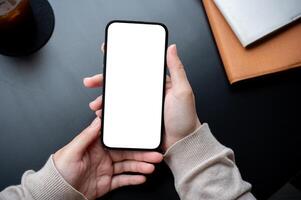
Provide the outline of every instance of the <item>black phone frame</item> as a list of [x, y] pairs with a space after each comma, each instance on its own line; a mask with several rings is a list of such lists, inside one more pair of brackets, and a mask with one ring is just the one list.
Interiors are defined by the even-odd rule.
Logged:
[[[139, 21], [123, 20], [112, 20], [106, 25], [105, 32], [104, 54], [103, 61], [103, 76], [102, 105], [102, 111], [101, 122], [102, 126], [100, 130], [101, 143], [106, 149], [113, 150], [124, 150], [139, 151], [143, 150], [144, 151], [150, 151], [159, 150], [161, 146], [163, 141], [164, 123], [164, 108], [165, 96], [166, 78], [167, 64], [166, 60], [166, 56], [168, 44], [168, 32], [167, 25], [166, 27], [163, 23], [153, 22]], [[106, 145], [105, 144], [103, 138], [104, 117], [105, 105], [105, 95], [106, 73], [106, 68], [107, 52], [108, 30], [109, 26], [114, 23], [127, 23], [157, 25], [158, 25], [164, 28], [166, 35], [165, 39], [164, 64], [163, 80], [162, 97], [162, 101], [161, 122], [161, 128], [160, 141], [158, 146], [152, 149], [136, 148], [114, 147], [110, 147]]]

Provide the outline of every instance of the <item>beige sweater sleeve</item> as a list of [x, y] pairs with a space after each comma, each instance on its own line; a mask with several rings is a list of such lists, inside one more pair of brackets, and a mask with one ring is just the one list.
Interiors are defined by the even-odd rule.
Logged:
[[220, 144], [211, 133], [207, 124], [204, 124], [193, 133], [179, 141], [168, 149], [164, 156], [164, 160], [170, 168], [174, 176], [176, 189], [181, 199], [182, 200], [192, 200], [196, 199], [215, 200], [231, 200], [235, 199], [244, 200], [253, 200], [256, 198], [250, 193], [251, 185], [243, 180], [237, 167], [234, 160], [234, 154], [232, 150]]
[[43, 168], [36, 172], [31, 170], [24, 173], [21, 181], [21, 185], [13, 186], [8, 187], [1, 192], [0, 193], [0, 200], [55, 200], [86, 200], [86, 198], [79, 192], [66, 182], [57, 170], [53, 162], [52, 155]]

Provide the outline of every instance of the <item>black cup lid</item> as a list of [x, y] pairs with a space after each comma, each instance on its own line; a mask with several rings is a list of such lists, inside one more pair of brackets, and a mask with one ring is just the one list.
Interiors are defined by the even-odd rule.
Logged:
[[51, 6], [47, 0], [30, 0], [30, 5], [32, 10], [32, 14], [30, 24], [27, 24], [19, 29], [15, 32], [10, 34], [2, 35], [0, 37], [0, 54], [11, 56], [25, 56], [33, 53], [37, 51], [41, 48], [47, 43], [51, 36], [53, 32], [55, 23], [55, 19], [53, 10]]

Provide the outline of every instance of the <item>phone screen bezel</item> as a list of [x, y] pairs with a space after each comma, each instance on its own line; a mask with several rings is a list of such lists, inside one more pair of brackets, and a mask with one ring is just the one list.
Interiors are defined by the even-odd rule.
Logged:
[[[166, 64], [166, 55], [168, 44], [168, 30], [166, 26], [164, 24], [156, 22], [137, 21], [123, 20], [114, 20], [109, 22], [106, 26], [105, 31], [105, 43], [104, 47], [103, 68], [103, 88], [102, 92], [103, 94], [102, 105], [103, 105], [102, 109], [102, 113], [101, 122], [102, 126], [100, 130], [101, 140], [102, 145], [106, 148], [108, 149], [127, 150], [138, 150], [151, 151], [157, 149], [159, 149], [162, 144], [163, 135], [164, 127], [164, 108], [166, 80], [166, 73], [167, 69]], [[109, 26], [114, 23], [124, 23], [154, 25], [158, 25], [164, 28], [165, 32], [165, 40], [164, 61], [164, 68], [163, 75], [162, 79], [163, 79], [162, 96], [162, 100], [161, 121], [161, 127], [160, 140], [158, 146], [154, 148], [148, 149], [150, 148], [136, 148], [116, 147], [112, 147], [108, 146], [104, 143], [104, 139], [103, 134], [104, 136], [103, 128], [104, 124], [105, 99], [106, 70], [107, 50], [108, 31], [109, 27]]]

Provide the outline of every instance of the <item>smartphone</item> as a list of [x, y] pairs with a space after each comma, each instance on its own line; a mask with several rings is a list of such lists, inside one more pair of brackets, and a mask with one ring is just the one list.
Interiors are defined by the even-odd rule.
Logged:
[[163, 120], [164, 98], [166, 70], [166, 53], [168, 32], [166, 26], [160, 23], [129, 21], [111, 21], [106, 27], [104, 65], [103, 75], [104, 73], [103, 98], [101, 139], [104, 146], [108, 148], [121, 149], [153, 150], [160, 147], [164, 123]]

